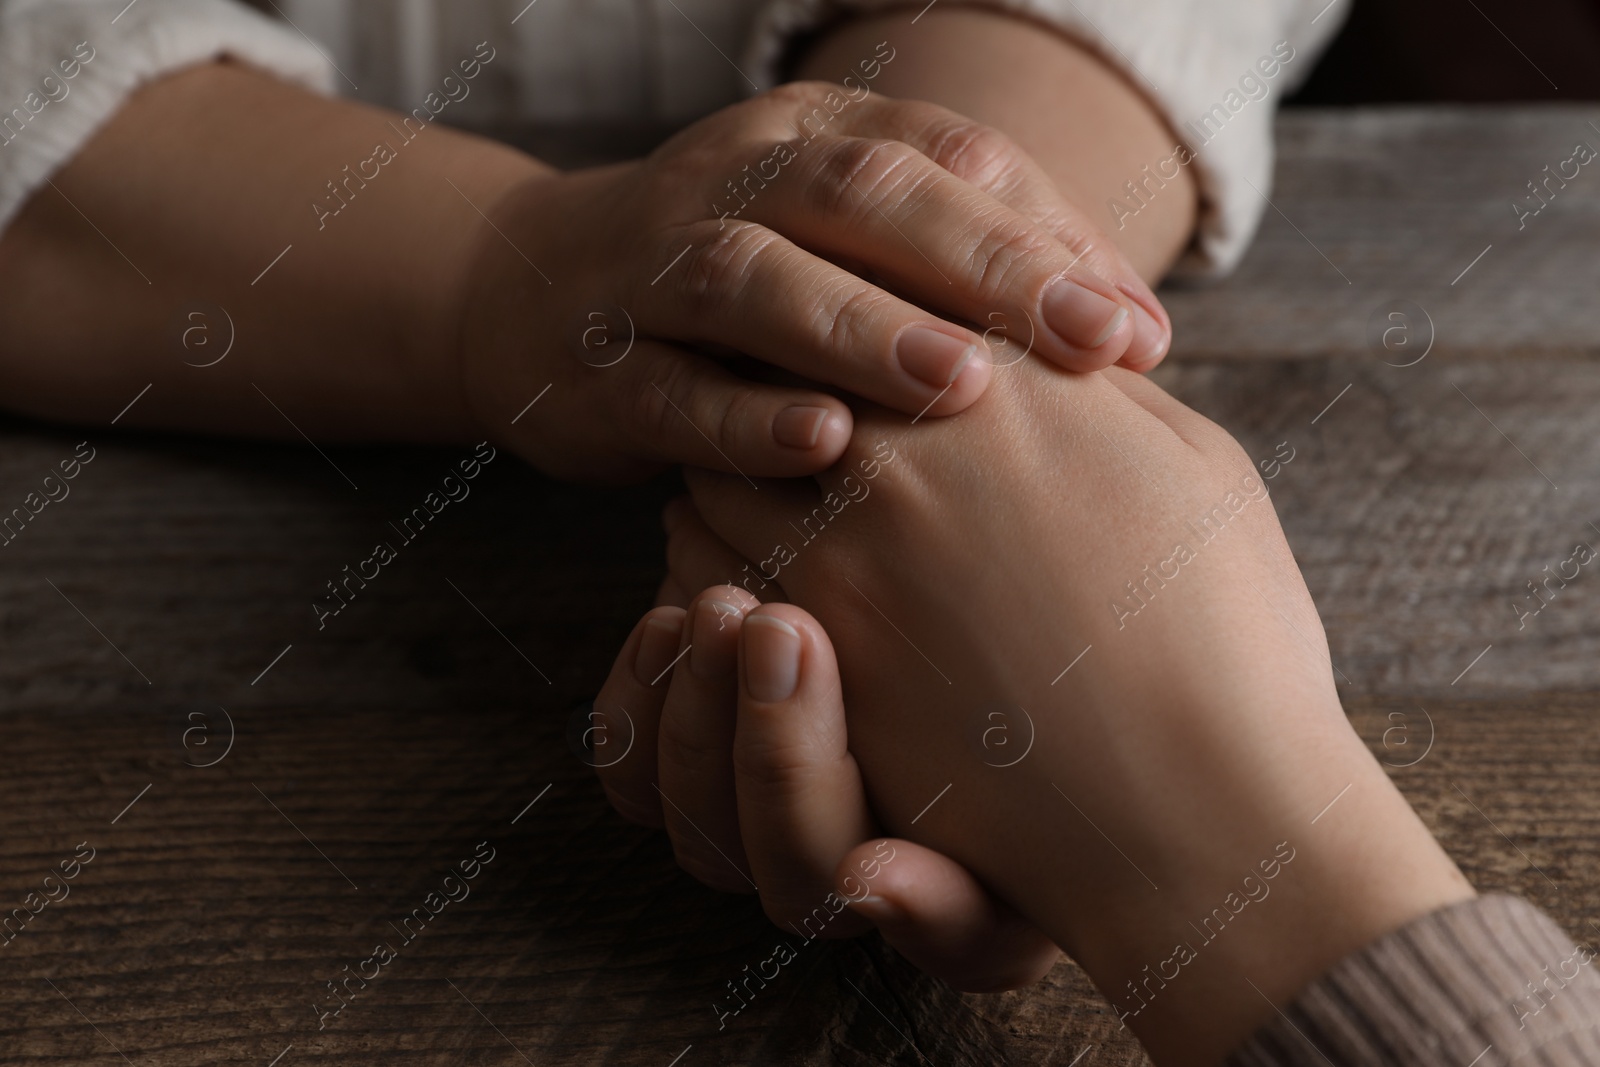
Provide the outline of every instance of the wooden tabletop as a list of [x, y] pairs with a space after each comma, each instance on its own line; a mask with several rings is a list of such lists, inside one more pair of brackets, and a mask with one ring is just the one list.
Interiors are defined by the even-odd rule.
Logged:
[[[616, 819], [566, 737], [662, 571], [657, 511], [669, 483], [620, 493], [554, 485], [501, 456], [320, 630], [311, 605], [424, 497], [465, 451], [282, 448], [11, 422], [0, 425], [0, 510], [19, 505], [74, 453], [94, 457], [0, 552], [0, 672], [7, 765], [0, 784], [0, 982], [0, 1064], [592, 1064], [693, 1067], [728, 1064], [1129, 1064], [1144, 1057], [1075, 967], [1064, 962], [1037, 988], [999, 996], [962, 996], [917, 973], [876, 940], [810, 945], [760, 1001], [720, 1033], [713, 1004], [744, 967], [767, 957], [775, 933], [752, 900], [715, 895], [676, 871], [665, 839]], [[1325, 619], [1348, 711], [1396, 781], [1480, 888], [1526, 894], [1582, 940], [1599, 937], [1600, 560], [1543, 603], [1525, 587], [1600, 538], [1600, 302], [1600, 171], [1586, 165], [1522, 231], [1510, 203], [1581, 140], [1600, 148], [1600, 109], [1293, 113], [1282, 120], [1278, 179], [1259, 239], [1241, 270], [1222, 285], [1167, 291], [1180, 340], [1160, 381], [1267, 458], [1284, 442], [1294, 457], [1271, 484], [1278, 509]], [[336, 1016], [329, 980], [378, 972]]]

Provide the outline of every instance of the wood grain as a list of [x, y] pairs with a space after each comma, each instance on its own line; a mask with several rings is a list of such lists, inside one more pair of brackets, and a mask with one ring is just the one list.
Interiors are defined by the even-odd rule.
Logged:
[[[671, 483], [613, 493], [555, 485], [508, 461], [498, 462], [321, 631], [309, 604], [429, 488], [456, 454], [437, 450], [340, 450], [330, 455], [361, 489], [355, 492], [314, 451], [9, 423], [0, 424], [0, 509], [12, 507], [85, 438], [98, 449], [64, 501], [49, 505], [0, 555], [0, 686], [9, 759], [0, 783], [0, 916], [85, 841], [97, 851], [61, 901], [44, 906], [0, 952], [0, 1063], [271, 1064], [675, 1064], [1133, 1064], [1144, 1057], [1074, 966], [1064, 963], [1034, 990], [965, 997], [919, 974], [875, 940], [810, 944], [746, 1012], [720, 1032], [712, 1002], [776, 937], [752, 900], [713, 895], [677, 872], [665, 840], [614, 818], [565, 734], [661, 573], [657, 510]], [[1508, 232], [1507, 198], [1585, 124], [1585, 111], [1297, 114], [1285, 120], [1281, 177], [1258, 246], [1227, 284], [1169, 294], [1182, 343], [1162, 381], [1265, 458], [1285, 440], [1296, 455], [1270, 485], [1327, 627], [1356, 726], [1477, 885], [1526, 894], [1583, 939], [1600, 907], [1595, 761], [1600, 752], [1600, 573], [1587, 569], [1521, 629], [1511, 605], [1532, 578], [1595, 532], [1600, 374], [1592, 355], [1599, 175], [1586, 174], [1523, 233]], [[485, 840], [495, 858], [336, 1018], [317, 1028], [327, 981], [361, 959]], [[1411, 368], [1365, 340], [1371, 307], [1396, 295], [1421, 303], [1438, 323], [1437, 347]], [[1449, 281], [1489, 242], [1496, 247], [1452, 289]], [[1347, 286], [1284, 216], [1353, 279]]]
[[1592, 298], [1600, 279], [1600, 168], [1588, 164], [1520, 228], [1513, 200], [1532, 200], [1527, 184], [1568, 158], [1579, 140], [1600, 151], [1600, 107], [1554, 105], [1538, 107], [1383, 108], [1333, 111], [1297, 110], [1282, 113], [1278, 125], [1278, 167], [1258, 238], [1240, 270], [1220, 286], [1198, 285], [1162, 294], [1188, 357], [1223, 359], [1369, 355], [1368, 322], [1373, 311], [1391, 299], [1411, 299], [1433, 316], [1439, 356], [1517, 359], [1533, 353], [1592, 356], [1600, 333], [1600, 308]]

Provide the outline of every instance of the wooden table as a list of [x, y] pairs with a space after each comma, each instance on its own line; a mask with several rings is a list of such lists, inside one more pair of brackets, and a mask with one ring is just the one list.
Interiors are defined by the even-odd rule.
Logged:
[[[310, 603], [446, 474], [455, 452], [260, 446], [8, 422], [0, 455], [0, 507], [14, 507], [86, 438], [97, 451], [70, 486], [1, 551], [6, 773], [0, 777], [0, 909], [19, 908], [74, 851], [95, 857], [0, 950], [0, 1060], [6, 1063], [267, 1064], [781, 1064], [1130, 1064], [1143, 1055], [1070, 963], [1025, 993], [965, 997], [917, 974], [875, 940], [811, 947], [766, 999], [719, 1034], [712, 1003], [773, 936], [752, 900], [715, 896], [676, 871], [665, 839], [614, 818], [565, 735], [659, 576], [658, 506], [671, 486], [620, 494], [552, 485], [503, 457], [321, 631]], [[1590, 565], [1534, 617], [1525, 584], [1600, 537], [1600, 370], [1592, 357], [1600, 329], [1600, 172], [1587, 167], [1520, 233], [1509, 203], [1544, 166], [1567, 158], [1578, 139], [1600, 145], [1599, 111], [1549, 109], [1296, 114], [1283, 119], [1278, 186], [1251, 258], [1225, 285], [1167, 293], [1181, 340], [1160, 380], [1264, 457], [1285, 441], [1296, 456], [1273, 483], [1278, 508], [1324, 615], [1351, 717], [1477, 885], [1529, 895], [1581, 939], [1597, 934], [1600, 566]], [[409, 943], [397, 929], [460, 861], [494, 856]], [[398, 950], [336, 1018], [326, 982], [364, 965], [381, 939]]]

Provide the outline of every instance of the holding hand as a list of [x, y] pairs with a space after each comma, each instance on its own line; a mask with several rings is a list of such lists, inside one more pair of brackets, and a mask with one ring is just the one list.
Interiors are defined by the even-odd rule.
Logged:
[[[669, 553], [676, 588], [693, 589], [743, 573], [753, 595], [776, 593], [814, 613], [833, 641], [849, 723], [849, 749], [880, 825], [949, 857], [1078, 960], [1159, 1062], [1213, 1062], [1334, 961], [1405, 922], [1472, 893], [1350, 727], [1339, 705], [1320, 623], [1255, 469], [1228, 435], [1145, 380], [1120, 369], [1075, 376], [1024, 360], [962, 417], [908, 428], [880, 413], [864, 412], [840, 466], [814, 481], [762, 482], [758, 492], [735, 477], [690, 471], [697, 514], [674, 514]], [[706, 693], [700, 705], [663, 711], [662, 733], [674, 719], [697, 724], [693, 750], [704, 781], [721, 754], [737, 763], [744, 717]], [[974, 744], [992, 707], [1003, 707], [1033, 730], [1027, 757], [999, 766]], [[707, 835], [747, 832], [742, 771], [737, 790], [680, 805]], [[799, 634], [807, 619], [793, 607], [767, 607]], [[820, 819], [791, 788], [797, 822]], [[835, 855], [867, 826], [836, 830]], [[856, 801], [839, 791], [840, 811], [859, 815]], [[640, 764], [629, 771], [644, 783], [658, 768]], [[801, 664], [819, 645], [798, 637]], [[738, 824], [700, 823], [713, 810]]]
[[[642, 162], [528, 179], [499, 200], [472, 271], [460, 342], [469, 402], [484, 426], [546, 470], [565, 475], [619, 478], [677, 461], [755, 477], [816, 473], [838, 459], [853, 425], [847, 405], [810, 383], [838, 387], [913, 417], [946, 415], [966, 408], [985, 388], [997, 360], [986, 341], [1009, 340], [1065, 367], [1088, 371], [1117, 362], [1147, 370], [1167, 351], [1171, 326], [1154, 296], [1111, 243], [1060, 197], [1036, 166], [1004, 136], [936, 106], [865, 95], [848, 100], [839, 86], [797, 82], [718, 113], [681, 132]], [[736, 376], [702, 352], [739, 352], [787, 372], [787, 384], [759, 384]], [[520, 404], [551, 384], [553, 392], [540, 417], [508, 427]]]
[[[959, 863], [906, 840], [886, 841], [869, 810], [858, 767], [847, 747], [845, 712], [833, 647], [819, 624], [802, 609], [784, 604], [760, 606], [737, 586], [709, 588], [685, 609], [669, 606], [651, 610], [630, 635], [596, 701], [594, 723], [609, 735], [633, 737], [628, 758], [597, 770], [615, 809], [634, 822], [668, 829], [680, 866], [710, 887], [732, 892], [759, 891], [766, 914], [780, 927], [831, 938], [856, 936], [873, 924], [910, 960], [962, 990], [983, 992], [1029, 985], [1048, 971], [1060, 952], [1037, 928], [992, 896]], [[807, 920], [838, 910], [841, 900], [854, 912], [812, 924]]]

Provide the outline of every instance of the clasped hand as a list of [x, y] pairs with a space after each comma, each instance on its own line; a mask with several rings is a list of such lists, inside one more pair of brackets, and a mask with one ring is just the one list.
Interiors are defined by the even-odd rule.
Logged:
[[[710, 116], [681, 132], [643, 161], [524, 180], [487, 211], [492, 223], [471, 268], [460, 343], [467, 401], [481, 424], [544, 470], [561, 476], [612, 479], [641, 476], [669, 462], [775, 478], [818, 473], [839, 459], [851, 435], [851, 408], [820, 385], [834, 387], [915, 417], [946, 415], [966, 408], [984, 391], [995, 363], [985, 339], [1003, 333], [1041, 358], [1078, 371], [1120, 363], [1142, 370], [1156, 365], [1168, 349], [1170, 323], [1153, 294], [1112, 244], [1057, 192], [1033, 162], [1003, 135], [939, 107], [869, 95], [850, 102], [832, 85], [796, 82]], [[766, 384], [733, 374], [713, 353], [741, 353], [782, 374], [784, 384]], [[592, 321], [610, 347], [592, 360], [573, 348]], [[524, 402], [549, 387], [540, 415], [505, 429]]]
[[[909, 426], [902, 416], [863, 404], [841, 462], [815, 479], [756, 482], [701, 469], [688, 472], [692, 500], [670, 508], [666, 600], [635, 628], [596, 701], [596, 720], [635, 734], [629, 756], [599, 772], [614, 806], [633, 821], [666, 827], [682, 867], [717, 888], [759, 892], [765, 911], [781, 926], [802, 921], [830, 894], [850, 897], [856, 925], [831, 924], [834, 935], [874, 922], [906, 956], [966, 989], [1026, 984], [1050, 966], [1059, 945], [1084, 967], [1156, 1057], [1193, 1062], [1218, 1057], [1259, 1023], [1265, 996], [1283, 1000], [1345, 954], [1416, 915], [1472, 893], [1343, 717], [1320, 622], [1254, 463], [1224, 430], [1121, 367], [1080, 375], [1029, 359], [1007, 369], [961, 417]], [[1274, 900], [1182, 965], [1185, 980], [1134, 996], [1149, 967], [1172, 965], [1175, 944], [1197, 942], [1192, 925], [1276, 856]], [[894, 851], [863, 900], [850, 886], [886, 834]], [[993, 709], [1003, 709], [1015, 749], [985, 742]], [[1338, 818], [1316, 818], [1338, 796]]]

